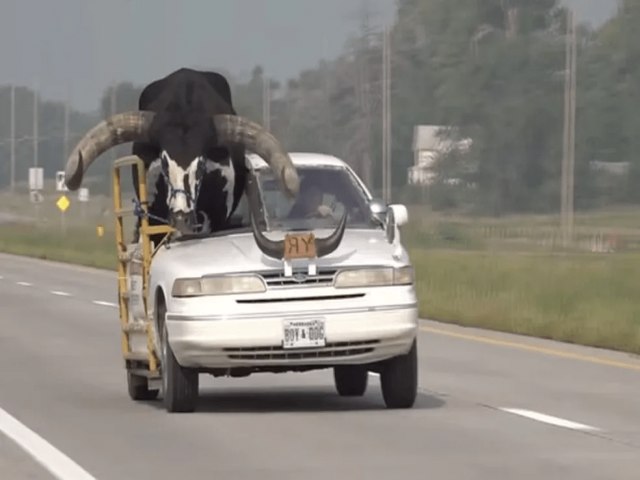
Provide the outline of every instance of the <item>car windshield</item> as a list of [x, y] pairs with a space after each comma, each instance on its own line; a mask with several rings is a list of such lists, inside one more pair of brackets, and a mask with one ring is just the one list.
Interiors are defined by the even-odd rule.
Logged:
[[335, 228], [346, 210], [347, 214], [347, 226], [358, 228], [377, 228], [377, 224], [371, 216], [367, 196], [354, 177], [347, 169], [337, 166], [297, 166], [297, 171], [300, 178], [300, 192], [295, 200], [290, 199], [284, 194], [270, 169], [265, 168], [255, 171], [260, 189], [268, 230], [300, 230], [322, 228]]

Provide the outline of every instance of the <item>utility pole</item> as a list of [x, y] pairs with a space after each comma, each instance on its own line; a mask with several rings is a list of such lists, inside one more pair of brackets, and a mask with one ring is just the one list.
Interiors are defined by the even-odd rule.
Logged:
[[37, 167], [38, 165], [38, 148], [39, 140], [38, 135], [39, 133], [38, 129], [39, 117], [38, 119], [39, 113], [38, 106], [39, 98], [37, 81], [34, 88], [33, 103], [33, 144], [34, 166]]
[[386, 26], [383, 33], [383, 41], [382, 96], [382, 181], [383, 199], [387, 202], [391, 202], [391, 135], [390, 80], [391, 76], [390, 47], [390, 34]]
[[10, 115], [10, 134], [11, 138], [10, 143], [10, 185], [11, 193], [14, 193], [15, 189], [15, 178], [16, 174], [15, 169], [16, 169], [15, 158], [15, 86], [13, 83], [11, 86]]
[[264, 71], [262, 76], [263, 84], [263, 122], [264, 128], [268, 131], [270, 131], [271, 115], [271, 109], [270, 111], [271, 103], [270, 79]]
[[63, 171], [68, 157], [68, 150], [69, 128], [69, 120], [70, 110], [69, 99], [65, 102], [64, 117], [64, 123], [63, 158]]
[[387, 160], [387, 117], [386, 113], [387, 107], [387, 73], [386, 69], [387, 43], [387, 31], [385, 27], [383, 32], [382, 59], [382, 196], [384, 201], [388, 203], [387, 192], [387, 170], [386, 166]]
[[[110, 112], [111, 116], [116, 115], [117, 103], [117, 82], [113, 80], [112, 84], [110, 96]], [[112, 149], [112, 156], [115, 162], [118, 157], [118, 147]]]
[[372, 94], [375, 87], [372, 81], [370, 69], [370, 61], [372, 37], [377, 36], [376, 28], [372, 24], [372, 12], [371, 5], [363, 0], [358, 15], [360, 19], [359, 35], [356, 41], [354, 54], [355, 58], [355, 96], [359, 111], [355, 134], [351, 146], [358, 160], [356, 170], [366, 185], [372, 185], [371, 131], [374, 120], [373, 116], [376, 100]]
[[569, 170], [568, 179], [569, 183], [568, 194], [568, 226], [570, 243], [574, 241], [574, 197], [575, 167], [575, 136], [577, 77], [577, 41], [576, 36], [575, 13], [571, 8], [571, 86], [570, 90], [571, 94], [570, 125], [569, 158]]
[[328, 39], [326, 34], [323, 38], [323, 58], [322, 69], [323, 89], [325, 110], [323, 117], [323, 126], [322, 130], [325, 136], [324, 142], [332, 148], [334, 147], [335, 129], [332, 121], [332, 117], [331, 86], [330, 70], [328, 58]]
[[574, 201], [574, 176], [575, 154], [575, 112], [576, 90], [576, 38], [574, 14], [573, 9], [568, 9], [565, 60], [565, 86], [563, 148], [562, 175], [561, 184], [561, 218], [563, 247], [567, 248], [573, 239]]

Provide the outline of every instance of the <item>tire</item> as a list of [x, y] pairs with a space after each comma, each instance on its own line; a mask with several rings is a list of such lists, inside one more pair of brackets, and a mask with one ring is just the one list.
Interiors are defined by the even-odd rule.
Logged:
[[366, 392], [368, 381], [368, 373], [367, 369], [360, 366], [350, 366], [339, 366], [334, 368], [334, 379], [336, 388], [340, 396], [362, 396]]
[[174, 355], [168, 342], [168, 334], [166, 325], [164, 319], [165, 308], [164, 304], [158, 304], [158, 314], [161, 320], [161, 349], [162, 363], [161, 367], [163, 391], [163, 402], [166, 410], [171, 413], [178, 412], [190, 413], [196, 410], [199, 390], [199, 375], [197, 371], [182, 367], [178, 363]]
[[130, 398], [135, 401], [147, 401], [156, 399], [159, 393], [159, 389], [154, 389], [150, 390], [148, 387], [148, 381], [146, 377], [133, 374], [131, 372], [127, 372], [127, 378], [128, 390]]
[[395, 357], [385, 362], [380, 375], [380, 379], [383, 398], [387, 408], [393, 409], [410, 408], [414, 405], [417, 396], [418, 378], [417, 347], [417, 341], [414, 339], [411, 349], [407, 354]]

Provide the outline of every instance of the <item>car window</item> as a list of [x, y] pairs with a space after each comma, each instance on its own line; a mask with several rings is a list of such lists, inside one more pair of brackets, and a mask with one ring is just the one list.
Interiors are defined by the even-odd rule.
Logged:
[[335, 228], [345, 211], [348, 216], [348, 226], [367, 228], [375, 227], [370, 214], [366, 195], [352, 174], [342, 167], [315, 166], [297, 168], [300, 179], [300, 193], [296, 199], [291, 200], [282, 192], [270, 169], [260, 169], [256, 174], [263, 204], [266, 211], [266, 221], [269, 229], [288, 229]]

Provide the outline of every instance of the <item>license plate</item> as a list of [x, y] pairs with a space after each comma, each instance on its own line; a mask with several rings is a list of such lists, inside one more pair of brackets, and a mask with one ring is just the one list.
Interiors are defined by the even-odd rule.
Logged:
[[309, 320], [284, 320], [284, 332], [283, 348], [288, 349], [302, 348], [319, 347], [325, 346], [325, 329], [324, 320], [320, 319], [313, 319]]

